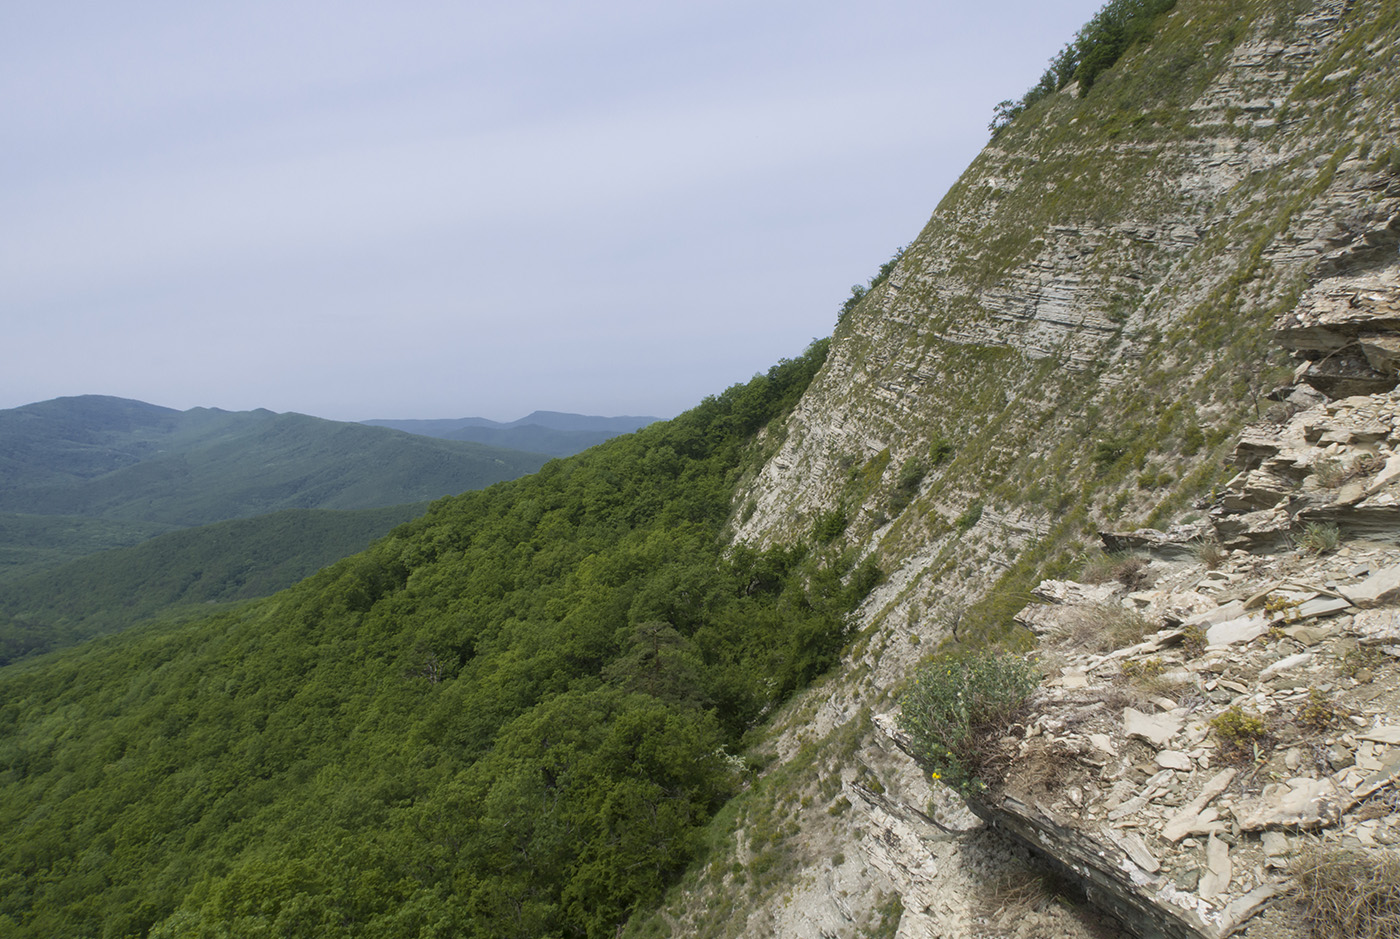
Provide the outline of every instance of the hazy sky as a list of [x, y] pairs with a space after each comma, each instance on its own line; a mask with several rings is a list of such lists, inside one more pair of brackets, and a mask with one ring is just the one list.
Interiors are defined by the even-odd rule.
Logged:
[[1021, 95], [1102, 0], [844, 0], [749, 0], [391, 3], [237, 0], [104, 3], [5, 3], [0, 28], [0, 409], [73, 393], [111, 394], [174, 407], [268, 408], [342, 419], [484, 416], [507, 421], [536, 409], [670, 416], [828, 335], [842, 300], [920, 230], [945, 191], [985, 142], [994, 103]]

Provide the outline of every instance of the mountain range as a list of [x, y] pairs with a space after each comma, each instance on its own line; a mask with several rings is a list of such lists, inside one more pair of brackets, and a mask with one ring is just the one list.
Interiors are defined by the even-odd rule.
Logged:
[[477, 417], [435, 420], [370, 420], [362, 422], [372, 426], [381, 426], [416, 434], [446, 439], [467, 441], [561, 457], [574, 454], [620, 434], [633, 432], [659, 419], [652, 417], [600, 417], [550, 411], [535, 411], [523, 418], [509, 422], [497, 422]]
[[182, 411], [100, 395], [58, 399], [0, 412], [0, 438], [6, 442], [0, 461], [0, 512], [94, 517], [183, 527], [295, 508], [358, 509], [421, 501], [490, 484], [536, 470], [546, 460], [542, 455], [411, 435], [386, 429], [265, 410], [234, 412], [203, 408]]
[[1400, 738], [1394, 723], [1400, 642], [1400, 358], [1400, 58], [1400, 6], [1381, 0], [1109, 0], [1021, 100], [996, 107], [991, 139], [913, 240], [846, 303], [831, 337], [683, 413], [499, 485], [437, 500], [424, 515], [280, 593], [201, 616], [144, 625], [0, 668], [0, 930], [16, 936], [736, 937], [807, 936], [1255, 939], [1393, 936]]
[[[412, 427], [448, 431], [465, 422], [403, 422], [403, 431], [260, 410], [238, 413], [203, 407], [181, 411], [127, 399], [93, 395], [54, 399], [0, 413], [0, 663], [148, 620], [269, 594], [288, 586], [422, 513], [431, 500], [536, 471], [550, 455], [412, 432]], [[651, 422], [644, 418], [612, 418], [540, 412], [510, 426], [466, 418], [484, 431], [523, 442], [529, 438], [566, 455]]]

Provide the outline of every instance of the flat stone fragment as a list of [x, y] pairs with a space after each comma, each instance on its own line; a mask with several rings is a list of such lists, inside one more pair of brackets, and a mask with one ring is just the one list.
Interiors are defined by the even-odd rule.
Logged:
[[1288, 836], [1280, 831], [1265, 831], [1262, 835], [1262, 847], [1267, 857], [1278, 858], [1288, 855], [1292, 850]]
[[1364, 645], [1376, 645], [1400, 642], [1400, 612], [1394, 609], [1362, 610], [1355, 615], [1349, 631], [1357, 636]]
[[1353, 793], [1353, 797], [1358, 800], [1366, 798], [1381, 789], [1393, 783], [1400, 775], [1400, 749], [1392, 752], [1382, 762], [1382, 766], [1360, 783]]
[[1367, 492], [1376, 492], [1382, 489], [1395, 479], [1400, 476], [1400, 453], [1389, 457], [1385, 465], [1371, 481]]
[[1126, 736], [1139, 737], [1159, 748], [1165, 746], [1170, 739], [1180, 732], [1184, 724], [1184, 717], [1174, 713], [1166, 713], [1154, 715], [1147, 715], [1133, 708], [1125, 708], [1123, 718]]
[[1266, 883], [1258, 886], [1228, 904], [1222, 914], [1216, 934], [1219, 939], [1224, 939], [1235, 932], [1270, 900], [1287, 892], [1287, 885]]
[[1330, 778], [1318, 779], [1295, 777], [1285, 784], [1277, 783], [1266, 786], [1262, 794], [1240, 818], [1240, 825], [1243, 830], [1254, 831], [1277, 828], [1317, 828], [1336, 824], [1351, 801]]
[[1211, 899], [1225, 891], [1229, 884], [1232, 874], [1232, 866], [1229, 853], [1229, 845], [1218, 839], [1212, 834], [1209, 839], [1206, 850], [1206, 872], [1199, 884], [1197, 893], [1203, 899]]
[[1257, 615], [1251, 615], [1229, 620], [1212, 625], [1206, 630], [1206, 643], [1211, 646], [1228, 645], [1251, 641], [1267, 632], [1269, 625], [1269, 617]]
[[1388, 726], [1378, 726], [1370, 730], [1356, 732], [1356, 739], [1367, 740], [1392, 745], [1400, 744], [1400, 725], [1392, 725]]
[[1242, 616], [1246, 611], [1244, 600], [1235, 600], [1226, 604], [1189, 617], [1182, 625], [1187, 626], [1210, 626]]
[[1148, 873], [1157, 873], [1161, 868], [1161, 863], [1151, 852], [1144, 841], [1137, 834], [1129, 832], [1120, 832], [1109, 830], [1108, 836], [1128, 857], [1135, 865]]
[[1111, 602], [1115, 589], [1109, 585], [1089, 585], [1073, 581], [1043, 580], [1032, 591], [1032, 596], [1049, 603], [1060, 604], [1105, 604]]
[[1339, 592], [1356, 606], [1366, 608], [1377, 606], [1383, 602], [1400, 595], [1400, 563], [1377, 572], [1358, 584], [1338, 587]]
[[1112, 739], [1109, 735], [1100, 733], [1092, 733], [1088, 735], [1088, 740], [1095, 750], [1111, 755], [1117, 755], [1117, 750], [1113, 747]]
[[1350, 608], [1352, 604], [1346, 598], [1332, 597], [1318, 597], [1307, 601], [1299, 606], [1296, 611], [1298, 618], [1303, 619], [1309, 619], [1329, 615]]
[[1156, 793], [1158, 789], [1170, 781], [1174, 774], [1169, 770], [1162, 770], [1147, 780], [1140, 794], [1109, 811], [1107, 817], [1112, 821], [1134, 814], [1144, 808]]
[[1076, 690], [1085, 688], [1088, 684], [1088, 680], [1083, 670], [1067, 669], [1062, 672], [1061, 683], [1062, 687], [1068, 690]]
[[1207, 813], [1207, 805], [1226, 788], [1235, 776], [1237, 770], [1227, 769], [1217, 774], [1208, 781], [1200, 794], [1192, 802], [1185, 806], [1164, 826], [1161, 835], [1165, 840], [1175, 843], [1190, 834], [1200, 833], [1214, 822], [1218, 814], [1212, 809]]
[[1306, 646], [1313, 646], [1325, 638], [1333, 631], [1334, 627], [1327, 626], [1295, 624], [1283, 628], [1284, 634]]
[[1301, 666], [1312, 659], [1312, 652], [1300, 652], [1278, 660], [1261, 671], [1258, 676], [1259, 681], [1265, 681], [1285, 671]]
[[1156, 755], [1155, 762], [1161, 767], [1174, 770], [1189, 771], [1193, 768], [1193, 763], [1190, 757], [1184, 752], [1173, 750], [1163, 750]]

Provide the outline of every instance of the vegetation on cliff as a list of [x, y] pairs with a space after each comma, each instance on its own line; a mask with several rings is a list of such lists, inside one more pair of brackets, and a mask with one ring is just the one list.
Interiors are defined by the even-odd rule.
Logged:
[[751, 436], [794, 403], [826, 356], [825, 342], [669, 422], [548, 465], [535, 476], [446, 500], [362, 553], [269, 600], [184, 625], [142, 628], [0, 671], [0, 827], [0, 924], [7, 935], [209, 936], [240, 935], [510, 936], [611, 935], [637, 905], [652, 903], [696, 849], [705, 823], [745, 778], [739, 742], [760, 717], [836, 660], [845, 636], [844, 618], [870, 580], [841, 576], [838, 560], [802, 548], [724, 551], [722, 535], [735, 478], [752, 455]]
[[1158, 17], [1175, 6], [1177, 0], [1110, 0], [1051, 61], [1039, 82], [1017, 101], [1007, 100], [999, 103], [989, 128], [995, 136], [1028, 107], [1077, 81], [1080, 97], [1087, 93], [1101, 73], [1111, 67], [1134, 45], [1147, 43], [1152, 37]]

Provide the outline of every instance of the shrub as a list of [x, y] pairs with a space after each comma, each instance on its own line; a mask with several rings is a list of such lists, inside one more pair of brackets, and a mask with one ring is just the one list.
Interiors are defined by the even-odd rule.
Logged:
[[1269, 737], [1267, 725], [1261, 717], [1245, 710], [1237, 705], [1231, 707], [1210, 720], [1209, 724], [1222, 745], [1222, 756], [1227, 759], [1243, 759], [1253, 757], [1259, 744]]
[[1192, 624], [1181, 628], [1181, 642], [1183, 654], [1189, 659], [1196, 658], [1203, 653], [1207, 645], [1207, 630], [1199, 624]]
[[1144, 660], [1130, 659], [1123, 661], [1120, 667], [1121, 674], [1127, 679], [1152, 679], [1158, 677], [1165, 671], [1165, 667], [1159, 658], [1153, 657]]
[[999, 651], [982, 651], [960, 656], [938, 659], [919, 671], [901, 701], [900, 727], [908, 734], [914, 755], [934, 778], [963, 791], [985, 789], [983, 776], [997, 764], [997, 741], [1004, 736], [1041, 679], [1033, 660]]
[[1373, 853], [1350, 850], [1320, 849], [1301, 856], [1294, 868], [1297, 895], [1305, 917], [1317, 939], [1400, 939], [1400, 855], [1393, 851]]
[[939, 466], [954, 455], [955, 449], [952, 443], [940, 434], [930, 444], [929, 451], [930, 459], [932, 466]]
[[814, 519], [812, 529], [813, 539], [820, 544], [830, 543], [844, 532], [848, 523], [848, 518], [844, 508], [838, 508], [821, 513]]
[[1316, 732], [1323, 733], [1338, 724], [1344, 712], [1322, 692], [1316, 688], [1310, 688], [1307, 701], [1298, 714], [1299, 723]]
[[974, 500], [967, 508], [955, 521], [955, 526], [959, 532], [966, 532], [976, 525], [981, 518], [984, 510], [984, 506], [981, 500]]
[[1340, 532], [1337, 524], [1310, 522], [1305, 525], [1303, 533], [1296, 540], [1296, 546], [1299, 550], [1311, 555], [1320, 555], [1336, 549], [1340, 543]]
[[845, 319], [871, 291], [885, 283], [906, 251], [907, 246], [899, 248], [891, 258], [882, 265], [876, 275], [872, 277], [867, 285], [854, 284], [851, 288], [851, 294], [843, 303], [838, 314], [838, 323]]
[[897, 515], [904, 510], [913, 499], [927, 474], [927, 470], [921, 461], [912, 457], [903, 464], [889, 501], [890, 511], [893, 515]]

